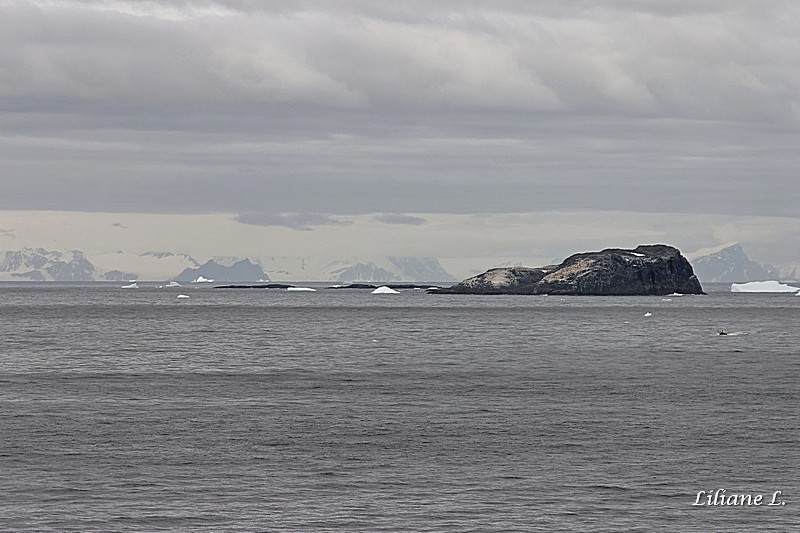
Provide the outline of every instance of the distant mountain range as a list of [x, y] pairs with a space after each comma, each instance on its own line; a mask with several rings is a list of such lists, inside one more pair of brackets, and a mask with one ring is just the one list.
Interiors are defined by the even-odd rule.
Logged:
[[697, 276], [701, 281], [712, 282], [741, 282], [775, 280], [797, 280], [800, 273], [800, 268], [790, 265], [779, 268], [756, 262], [748, 257], [741, 243], [736, 242], [709, 249], [704, 249], [687, 255]]
[[437, 258], [429, 257], [409, 257], [385, 256], [370, 259], [358, 258], [339, 259], [331, 261], [316, 257], [273, 257], [261, 258], [259, 262], [273, 280], [290, 281], [330, 281], [347, 283], [354, 282], [387, 282], [408, 281], [453, 282], [458, 280], [442, 267]]
[[235, 262], [229, 266], [217, 263], [213, 258], [197, 268], [185, 268], [175, 279], [175, 281], [182, 282], [190, 282], [202, 279], [225, 282], [266, 281], [270, 281], [268, 275], [264, 273], [260, 266], [251, 262], [250, 260], [246, 258]]
[[40, 248], [25, 248], [0, 253], [0, 280], [55, 281], [124, 281], [142, 280], [191, 282], [200, 277], [222, 282], [251, 282], [277, 280], [351, 282], [391, 282], [406, 281], [449, 282], [457, 280], [444, 269], [435, 257], [382, 257], [366, 259], [341, 259], [333, 260], [311, 257], [272, 257], [264, 258], [214, 257], [202, 264], [190, 255], [164, 251], [153, 251], [137, 254], [122, 252], [89, 255], [81, 251], [53, 251]]
[[[136, 254], [120, 251], [102, 254], [88, 254], [79, 250], [49, 250], [42, 248], [24, 248], [0, 253], [0, 280], [51, 281], [122, 281], [142, 280], [191, 282], [200, 277], [221, 282], [296, 281], [327, 281], [341, 283], [364, 282], [436, 282], [445, 283], [458, 281], [434, 257], [407, 257], [391, 256], [366, 258], [328, 259], [307, 256], [247, 258], [224, 256], [212, 257], [202, 264], [190, 255], [166, 251], [152, 251]], [[698, 278], [705, 282], [742, 282], [771, 280], [794, 281], [800, 279], [800, 265], [788, 265], [777, 267], [759, 263], [748, 257], [741, 243], [735, 242], [686, 254]]]
[[42, 248], [25, 248], [21, 250], [5, 252], [0, 267], [0, 274], [4, 274], [3, 278], [36, 281], [91, 281], [95, 279], [96, 269], [82, 251], [49, 251]]

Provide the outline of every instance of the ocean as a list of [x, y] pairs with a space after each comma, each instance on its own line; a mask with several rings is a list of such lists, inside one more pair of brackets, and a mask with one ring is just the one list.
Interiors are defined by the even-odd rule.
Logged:
[[[597, 297], [429, 295], [419, 290], [376, 296], [365, 290], [215, 290], [207, 286], [167, 289], [140, 282], [140, 289], [120, 289], [119, 285], [4, 284], [0, 293], [0, 531], [297, 531], [310, 532], [479, 531], [799, 531], [800, 523], [800, 297], [789, 294], [733, 294], [726, 285], [707, 285], [708, 296]], [[764, 495], [762, 505], [692, 505], [723, 489], [726, 495]]]

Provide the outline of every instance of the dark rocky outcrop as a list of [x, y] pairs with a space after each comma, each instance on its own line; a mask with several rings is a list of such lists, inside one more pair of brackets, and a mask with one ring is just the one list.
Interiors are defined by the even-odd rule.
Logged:
[[[396, 290], [421, 289], [438, 289], [437, 286], [429, 284], [401, 283], [387, 283], [380, 285]], [[372, 290], [377, 288], [380, 286], [378, 285], [363, 283], [353, 283], [346, 285], [339, 285], [327, 287], [329, 289], [335, 290], [348, 289], [367, 289]]]
[[689, 294], [705, 294], [688, 260], [673, 246], [659, 245], [641, 245], [632, 250], [615, 249], [575, 254], [558, 265], [536, 268], [514, 267], [492, 269], [483, 274], [465, 280], [451, 287], [428, 292], [442, 294], [539, 294], [562, 295], [665, 295], [674, 293]]
[[485, 273], [465, 280], [451, 287], [429, 290], [430, 293], [465, 294], [539, 294], [535, 290], [537, 284], [550, 272], [557, 267], [551, 267], [533, 268], [517, 266], [513, 267], [504, 267], [491, 269]]
[[344, 289], [368, 289], [372, 290], [378, 287], [378, 285], [376, 285], [365, 283], [351, 283], [347, 285], [337, 285], [328, 287], [328, 289], [333, 289], [337, 290]]
[[240, 284], [232, 285], [222, 285], [214, 286], [213, 289], [284, 289], [293, 288], [294, 285], [278, 283], [269, 283], [267, 284], [241, 285]]

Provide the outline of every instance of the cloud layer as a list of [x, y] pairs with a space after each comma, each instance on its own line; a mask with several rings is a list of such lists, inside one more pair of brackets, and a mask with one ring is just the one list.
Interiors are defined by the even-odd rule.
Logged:
[[[619, 0], [602, 2], [356, 1], [119, 1], [0, 0], [0, 170], [4, 187], [0, 209], [21, 209], [177, 213], [241, 212], [241, 220], [306, 229], [333, 216], [366, 213], [496, 213], [550, 210], [601, 210], [797, 216], [800, 107], [800, 36], [800, 5], [791, 1], [698, 0], [688, 1]], [[391, 224], [414, 224], [411, 219], [385, 218]]]

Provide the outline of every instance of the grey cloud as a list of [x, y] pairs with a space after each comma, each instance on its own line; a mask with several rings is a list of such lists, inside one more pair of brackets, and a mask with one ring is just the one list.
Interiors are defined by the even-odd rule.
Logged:
[[373, 217], [376, 221], [387, 224], [404, 225], [408, 225], [417, 226], [426, 224], [427, 220], [423, 218], [409, 215], [394, 213], [388, 213]]
[[353, 222], [349, 220], [316, 213], [285, 213], [277, 214], [258, 212], [252, 213], [244, 213], [237, 216], [236, 221], [245, 224], [264, 226], [282, 226], [301, 231], [311, 231], [313, 226], [323, 226], [327, 225], [340, 226], [351, 225]]
[[[798, 215], [797, 134], [774, 136], [771, 132], [743, 131], [726, 124], [696, 123], [693, 132], [669, 124], [624, 122], [593, 125], [556, 120], [539, 120], [536, 130], [509, 142], [459, 138], [415, 139], [376, 138], [367, 143], [304, 141], [255, 144], [255, 148], [216, 145], [209, 139], [192, 147], [143, 145], [138, 153], [106, 152], [101, 144], [96, 151], [49, 150], [42, 161], [31, 161], [32, 154], [0, 143], [0, 166], [27, 175], [25, 180], [7, 180], [0, 203], [2, 209], [41, 209], [128, 212], [304, 212], [332, 213], [342, 215], [361, 213], [455, 213], [529, 211], [560, 209], [600, 209], [666, 212]], [[521, 114], [521, 122], [536, 120]], [[86, 182], [96, 184], [87, 191]], [[735, 147], [747, 139], [747, 146]]]
[[[394, 2], [341, 2], [332, 8], [329, 2], [278, 3], [120, 2], [116, 5], [130, 7], [114, 14], [106, 3], [63, 2], [61, 18], [44, 16], [52, 7], [7, 7], [12, 23], [2, 39], [0, 89], [6, 96], [146, 105], [170, 102], [239, 102], [250, 105], [294, 101], [319, 106], [374, 109], [389, 106], [418, 106], [460, 109], [521, 109], [548, 112], [583, 112], [665, 116], [740, 118], [745, 107], [754, 118], [777, 117], [797, 103], [797, 74], [789, 58], [799, 9], [786, 2], [743, 3], [739, 2], [671, 2], [666, 14], [663, 2], [617, 1], [598, 7], [579, 2], [510, 3], [488, 8], [484, 2], [443, 3], [417, 2], [398, 8]], [[160, 12], [185, 14], [185, 19], [158, 18]], [[221, 10], [218, 16], [202, 16], [216, 5]]]
[[[564, 209], [591, 209], [797, 215], [800, 76], [796, 68], [800, 6], [793, 2], [612, 0], [608, 2], [358, 1], [310, 1], [32, 2], [4, 4], [5, 25], [0, 39], [0, 173], [4, 178], [0, 209], [49, 209], [122, 212], [351, 213], [464, 213]], [[267, 222], [307, 229], [314, 224], [270, 214]]]

